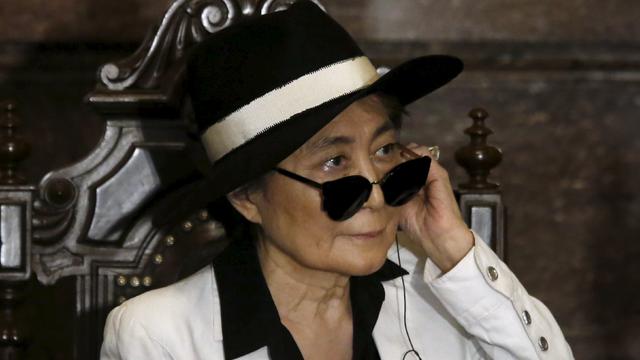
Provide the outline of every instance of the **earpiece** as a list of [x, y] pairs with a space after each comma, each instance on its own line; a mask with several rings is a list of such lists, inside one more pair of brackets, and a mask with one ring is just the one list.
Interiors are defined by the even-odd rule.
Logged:
[[[402, 360], [405, 360], [408, 355], [413, 353], [417, 358], [419, 360], [423, 360], [419, 354], [415, 349], [410, 336], [407, 325], [407, 305], [406, 288], [404, 279], [404, 275], [402, 275], [401, 280], [403, 291], [403, 319], [405, 331], [410, 345], [411, 349], [406, 351], [403, 355]], [[399, 243], [397, 233], [396, 234], [396, 247], [398, 263], [399, 266], [402, 267], [400, 255], [399, 250]]]

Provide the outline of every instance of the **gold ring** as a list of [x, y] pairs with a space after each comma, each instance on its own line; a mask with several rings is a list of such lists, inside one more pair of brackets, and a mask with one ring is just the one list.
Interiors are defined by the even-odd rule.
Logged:
[[428, 147], [428, 150], [434, 160], [438, 161], [440, 156], [440, 150], [439, 146], [430, 146], [432, 147]]

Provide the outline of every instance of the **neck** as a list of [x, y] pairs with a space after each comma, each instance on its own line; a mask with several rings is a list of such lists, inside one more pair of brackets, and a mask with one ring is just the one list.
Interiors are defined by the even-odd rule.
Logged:
[[312, 269], [308, 268], [297, 262], [268, 241], [258, 240], [258, 254], [262, 271], [281, 319], [285, 325], [307, 325], [320, 322], [331, 328], [331, 324], [339, 325], [351, 320], [351, 307], [349, 293], [349, 276]]

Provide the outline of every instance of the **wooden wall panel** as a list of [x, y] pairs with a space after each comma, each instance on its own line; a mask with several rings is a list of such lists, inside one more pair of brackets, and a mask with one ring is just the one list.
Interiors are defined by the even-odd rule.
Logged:
[[[324, 0], [327, 9], [357, 37], [390, 40], [418, 39], [423, 40], [488, 40], [549, 41], [626, 42], [635, 43], [640, 35], [640, 23], [636, 20], [640, 11], [640, 3], [633, 0], [567, 0], [563, 1], [547, 0], [489, 0], [477, 1], [453, 0], [449, 1], [429, 0]], [[138, 41], [161, 15], [170, 2], [163, 0], [120, 0], [110, 1], [88, 0], [5, 0], [0, 3], [0, 42], [13, 41], [36, 42], [40, 41], [123, 42]]]

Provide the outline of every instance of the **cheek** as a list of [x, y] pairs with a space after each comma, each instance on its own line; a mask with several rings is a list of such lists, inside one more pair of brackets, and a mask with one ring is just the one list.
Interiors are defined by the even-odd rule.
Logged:
[[299, 186], [294, 183], [282, 181], [274, 181], [265, 193], [264, 204], [260, 210], [263, 220], [263, 230], [268, 238], [278, 243], [283, 247], [320, 247], [326, 244], [326, 240], [332, 238], [332, 222], [321, 209], [320, 193], [314, 189], [303, 185]]
[[[357, 214], [352, 218], [343, 222], [332, 221], [321, 208], [320, 193], [314, 189], [278, 181], [273, 183], [265, 193], [260, 211], [263, 220], [262, 227], [265, 237], [270, 246], [274, 246], [297, 263], [307, 268], [353, 275], [365, 275], [378, 269], [386, 258], [387, 251], [394, 241], [400, 212], [398, 208], [385, 207], [374, 213], [366, 211]], [[358, 240], [346, 235], [354, 233], [363, 228], [371, 228], [373, 224], [386, 224], [386, 231], [379, 238], [369, 241]]]

